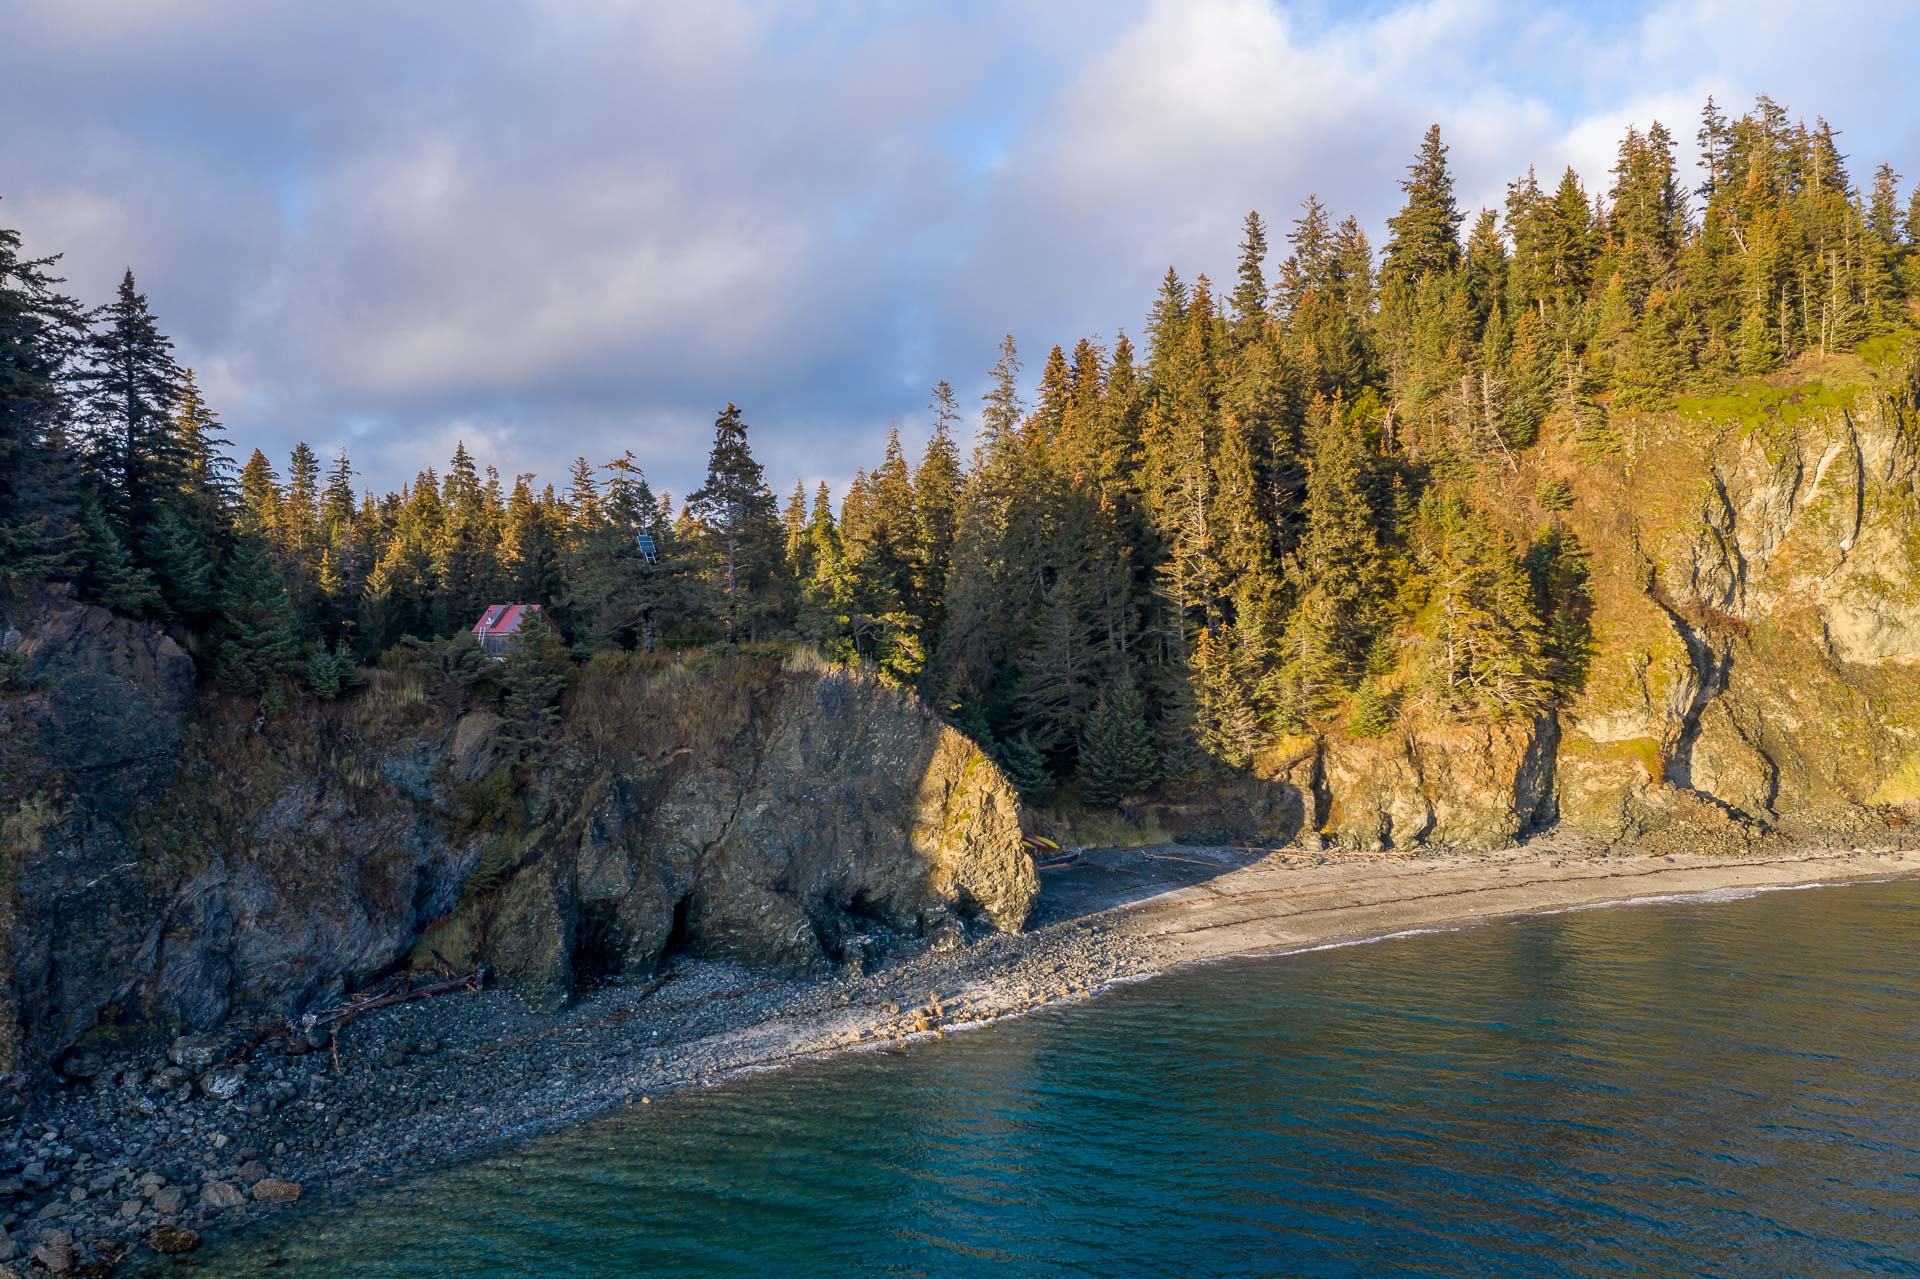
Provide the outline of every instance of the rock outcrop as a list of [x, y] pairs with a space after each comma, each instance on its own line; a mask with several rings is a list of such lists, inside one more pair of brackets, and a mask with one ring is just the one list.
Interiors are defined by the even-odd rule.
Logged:
[[[1497, 848], [1550, 829], [1605, 843], [1655, 842], [1676, 847], [1737, 849], [1762, 836], [1882, 838], [1920, 802], [1920, 417], [1915, 408], [1916, 369], [1897, 360], [1879, 368], [1849, 357], [1824, 372], [1827, 382], [1790, 374], [1672, 412], [1616, 418], [1617, 447], [1606, 449], [1565, 436], [1543, 442], [1510, 477], [1511, 506], [1497, 513], [1521, 546], [1550, 518], [1582, 546], [1590, 572], [1592, 638], [1575, 691], [1549, 714], [1523, 723], [1441, 724], [1411, 708], [1378, 738], [1352, 737], [1337, 724], [1279, 743], [1244, 776], [1147, 805], [1153, 820], [1176, 837], [1384, 849], [1439, 845]], [[1550, 515], [1533, 505], [1540, 485], [1568, 479], [1574, 509]]]
[[542, 1004], [562, 1001], [581, 977], [650, 970], [671, 947], [802, 974], [819, 974], [856, 952], [875, 929], [918, 935], [950, 913], [1010, 932], [1024, 925], [1038, 882], [1020, 839], [1016, 799], [1004, 779], [969, 740], [930, 715], [909, 693], [874, 677], [837, 669], [817, 677], [785, 678], [757, 691], [739, 730], [684, 758], [672, 743], [641, 743], [587, 779], [573, 832], [555, 839], [531, 832], [513, 880], [502, 892], [474, 897], [422, 943], [462, 962], [478, 957]]
[[594, 976], [648, 971], [675, 948], [793, 972], [819, 972], [900, 938], [963, 927], [1019, 929], [1038, 886], [1010, 786], [980, 751], [899, 688], [846, 670], [785, 670], [772, 658], [600, 659], [581, 673], [557, 741], [529, 762], [502, 747], [492, 690], [419, 665], [376, 672], [367, 692], [339, 705], [303, 704], [275, 720], [195, 689], [192, 659], [170, 637], [52, 591], [0, 616], [7, 685], [0, 689], [0, 942], [0, 1070], [20, 1076], [127, 1035], [315, 1006], [409, 961], [481, 963], [543, 1004], [559, 1003]]
[[147, 940], [156, 921], [151, 911], [166, 894], [135, 829], [176, 770], [183, 752], [194, 696], [194, 664], [186, 651], [159, 630], [80, 603], [62, 587], [43, 592], [0, 616], [0, 653], [8, 660], [8, 689], [0, 692], [0, 938], [0, 1074], [45, 1062], [91, 1027], [103, 1011], [126, 996], [125, 956]]
[[1326, 744], [1322, 761], [1324, 784], [1333, 801], [1322, 828], [1343, 846], [1368, 850], [1414, 847], [1430, 844], [1480, 848], [1503, 847], [1550, 824], [1553, 817], [1553, 764], [1558, 728], [1550, 716], [1536, 721], [1509, 725], [1455, 725], [1395, 730], [1377, 739], [1334, 738]]
[[1861, 814], [1862, 806], [1920, 800], [1912, 781], [1920, 732], [1920, 433], [1910, 370], [1883, 371], [1848, 395], [1792, 386], [1684, 407], [1683, 413], [1649, 422], [1629, 457], [1595, 475], [1602, 482], [1580, 502], [1575, 523], [1594, 555], [1596, 651], [1586, 687], [1562, 713], [1563, 739], [1558, 766], [1561, 820], [1572, 828], [1613, 839], [1639, 838], [1664, 829], [1698, 840], [1713, 832], [1728, 840]]

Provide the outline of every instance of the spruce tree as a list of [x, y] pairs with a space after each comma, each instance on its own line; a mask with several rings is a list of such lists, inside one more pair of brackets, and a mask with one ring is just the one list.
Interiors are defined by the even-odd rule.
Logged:
[[505, 590], [515, 601], [544, 601], [558, 598], [562, 588], [562, 540], [561, 517], [552, 505], [535, 495], [529, 475], [518, 476], [504, 510], [499, 560]]
[[996, 761], [1024, 803], [1042, 805], [1051, 797], [1056, 785], [1056, 780], [1047, 765], [1043, 754], [1036, 745], [1023, 735], [1017, 735], [1000, 742], [995, 753]]
[[1322, 694], [1344, 687], [1357, 672], [1376, 630], [1385, 582], [1385, 565], [1376, 513], [1367, 496], [1367, 456], [1352, 414], [1337, 404], [1319, 406], [1313, 417], [1305, 531], [1300, 551], [1301, 575], [1306, 581], [1300, 610], [1311, 615], [1296, 637], [1306, 665], [1301, 672], [1311, 691], [1306, 711], [1315, 710]]
[[761, 612], [760, 590], [774, 566], [779, 542], [775, 498], [763, 480], [762, 470], [748, 445], [747, 428], [737, 407], [730, 403], [717, 419], [705, 485], [689, 496], [688, 507], [708, 539], [709, 576], [720, 599], [727, 641], [737, 642], [742, 624], [752, 627]]
[[1043, 364], [1035, 409], [1027, 424], [1029, 443], [1044, 453], [1058, 448], [1071, 396], [1071, 375], [1064, 352], [1059, 344], [1054, 344]]
[[1569, 166], [1546, 209], [1540, 248], [1542, 277], [1538, 283], [1544, 296], [1564, 311], [1583, 303], [1591, 279], [1596, 250], [1591, 211], [1578, 174]]
[[951, 569], [947, 581], [945, 623], [927, 683], [928, 693], [946, 709], [958, 707], [961, 689], [982, 702], [979, 712], [995, 732], [1007, 731], [1011, 722], [1009, 663], [1033, 602], [1033, 578], [1019, 578], [1016, 518], [1030, 524], [1033, 511], [1017, 512], [1026, 471], [1018, 430], [1023, 406], [1017, 385], [1020, 364], [1014, 339], [1009, 334], [1002, 343], [983, 402], [982, 423], [971, 466], [957, 504]]
[[891, 612], [906, 609], [915, 596], [914, 573], [919, 537], [916, 498], [897, 428], [889, 430], [883, 461], [871, 476], [871, 513], [865, 532], [865, 548], [875, 589], [889, 602]]
[[1130, 670], [1096, 704], [1088, 720], [1077, 767], [1081, 797], [1089, 804], [1110, 809], [1148, 790], [1157, 779], [1159, 761], [1147, 715], [1146, 703]]
[[72, 476], [74, 461], [65, 443], [61, 380], [84, 327], [78, 303], [56, 291], [61, 281], [49, 273], [56, 258], [24, 258], [18, 233], [0, 226], [0, 592], [12, 593], [44, 580], [69, 577], [77, 570], [86, 537], [79, 525], [80, 496]]
[[[445, 517], [429, 543], [437, 582], [436, 629], [449, 632], [471, 625], [482, 609], [498, 595], [498, 514], [480, 479], [477, 466], [463, 444], [458, 442], [441, 487], [440, 501]], [[610, 529], [622, 550], [631, 541], [633, 516], [630, 510], [624, 513], [629, 527]], [[596, 563], [604, 565], [607, 547], [596, 547]], [[550, 603], [545, 599], [521, 602]]]
[[1407, 199], [1400, 212], [1387, 220], [1390, 236], [1385, 252], [1384, 274], [1389, 278], [1411, 286], [1427, 273], [1446, 274], [1460, 263], [1458, 232], [1464, 216], [1457, 206], [1439, 126], [1435, 123], [1426, 131], [1418, 158], [1408, 169], [1408, 178], [1400, 183]]
[[1309, 394], [1351, 394], [1358, 390], [1369, 365], [1366, 331], [1371, 318], [1373, 295], [1372, 252], [1353, 218], [1334, 228], [1318, 197], [1309, 196], [1288, 235], [1291, 253], [1281, 266], [1274, 287], [1275, 304], [1282, 330], [1284, 351], [1307, 378]]
[[501, 738], [524, 757], [546, 745], [555, 736], [560, 720], [559, 701], [572, 673], [571, 657], [565, 641], [540, 612], [524, 612], [521, 625], [508, 642], [505, 656], [499, 667], [499, 681], [503, 690]]
[[1189, 297], [1187, 288], [1173, 267], [1169, 266], [1163, 279], [1160, 291], [1150, 311], [1146, 329], [1148, 352], [1145, 370], [1149, 386], [1157, 393], [1166, 381], [1174, 350], [1187, 326]]
[[1200, 748], [1216, 763], [1235, 770], [1246, 768], [1263, 743], [1266, 734], [1256, 701], [1255, 678], [1243, 645], [1239, 643], [1229, 624], [1203, 628], [1195, 637], [1191, 671], [1195, 700], [1195, 737]]
[[1012, 447], [1025, 406], [1018, 389], [1018, 377], [1022, 367], [1014, 337], [1008, 333], [1000, 344], [999, 357], [992, 370], [990, 388], [983, 396], [982, 429], [976, 452], [978, 457], [988, 457]]
[[913, 478], [916, 519], [914, 599], [933, 632], [944, 615], [943, 607], [951, 564], [962, 478], [959, 451], [952, 434], [960, 419], [953, 390], [944, 379], [935, 386], [930, 407], [934, 421], [933, 430]]
[[293, 609], [268, 544], [259, 534], [247, 533], [238, 537], [226, 571], [218, 609], [219, 619], [211, 633], [214, 678], [230, 692], [259, 697], [292, 667], [296, 651]]
[[797, 624], [803, 637], [835, 661], [850, 662], [858, 656], [855, 628], [859, 608], [857, 576], [845, 555], [827, 484], [820, 482], [803, 536], [806, 543], [804, 558], [809, 570], [803, 586]]
[[1377, 738], [1385, 734], [1392, 726], [1396, 711], [1393, 701], [1371, 675], [1362, 679], [1355, 691], [1346, 726], [1347, 732], [1352, 736], [1362, 738]]
[[149, 530], [143, 560], [154, 566], [164, 612], [199, 628], [212, 619], [219, 601], [215, 578], [216, 565], [204, 536], [189, 523], [173, 505], [162, 507], [157, 521]]
[[241, 471], [239, 484], [240, 494], [239, 524], [243, 530], [270, 539], [276, 537], [280, 521], [281, 498], [277, 474], [262, 451], [254, 449]]
[[180, 396], [181, 372], [173, 357], [171, 341], [159, 331], [157, 321], [129, 270], [123, 277], [115, 300], [93, 313], [95, 327], [86, 344], [84, 364], [76, 379], [89, 454], [102, 484], [103, 504], [118, 533], [137, 559], [160, 512], [178, 490], [190, 464], [171, 428], [171, 413]]
[[181, 462], [177, 490], [169, 495], [161, 522], [169, 526], [164, 537], [172, 542], [168, 563], [152, 560], [163, 580], [182, 576], [182, 564], [188, 565], [184, 575], [191, 578], [199, 571], [191, 566], [204, 562], [208, 578], [206, 589], [197, 593], [196, 602], [169, 601], [174, 614], [194, 617], [196, 626], [204, 625], [212, 602], [212, 575], [231, 542], [236, 494], [231, 463], [224, 450], [228, 442], [222, 434], [218, 417], [201, 396], [193, 370], [184, 368], [170, 424], [173, 446]]
[[1259, 338], [1267, 321], [1267, 288], [1265, 280], [1265, 262], [1268, 252], [1267, 228], [1256, 211], [1247, 214], [1244, 224], [1235, 287], [1229, 299], [1231, 320], [1235, 341], [1244, 346]]
[[1499, 231], [1497, 214], [1491, 209], [1482, 209], [1475, 221], [1467, 243], [1463, 265], [1468, 307], [1478, 324], [1484, 327], [1506, 291], [1508, 266], [1505, 242]]
[[1429, 701], [1444, 714], [1459, 718], [1503, 721], [1540, 714], [1550, 703], [1553, 683], [1545, 632], [1537, 612], [1533, 582], [1498, 527], [1456, 493], [1435, 490], [1423, 497], [1413, 539], [1425, 601], [1419, 616], [1425, 651], [1425, 683]]
[[1069, 754], [1076, 746], [1096, 693], [1096, 650], [1091, 643], [1086, 624], [1088, 608], [1082, 592], [1087, 583], [1075, 565], [1055, 574], [1018, 647], [1013, 665], [1012, 704], [1022, 737], [1047, 754]]
[[114, 611], [138, 617], [157, 608], [161, 597], [148, 571], [139, 565], [107, 516], [100, 500], [90, 492], [82, 496], [78, 519], [78, 538], [73, 560], [77, 568], [77, 583], [83, 597]]
[[315, 646], [307, 659], [306, 680], [309, 690], [321, 701], [333, 701], [359, 685], [361, 681], [357, 663], [348, 649], [321, 644]]
[[590, 537], [601, 520], [601, 500], [596, 470], [585, 457], [576, 457], [571, 465], [565, 505], [571, 531], [579, 538]]
[[282, 554], [289, 562], [305, 563], [317, 547], [320, 516], [320, 462], [310, 445], [301, 440], [291, 451], [286, 481], [280, 493], [280, 515], [277, 532]]
[[787, 571], [797, 581], [804, 582], [812, 572], [808, 553], [807, 525], [808, 509], [804, 481], [796, 479], [793, 491], [781, 516], [782, 533]]
[[224, 451], [229, 442], [221, 433], [219, 418], [200, 394], [193, 369], [182, 369], [179, 393], [172, 415], [173, 446], [183, 462], [179, 481], [182, 495], [188, 499], [195, 521], [211, 534], [214, 529], [226, 525], [228, 510], [233, 497], [232, 465]]

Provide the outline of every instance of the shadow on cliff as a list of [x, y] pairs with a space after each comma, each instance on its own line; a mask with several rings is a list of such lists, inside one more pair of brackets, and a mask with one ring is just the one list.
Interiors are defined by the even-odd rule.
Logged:
[[1270, 854], [1264, 849], [1227, 846], [1166, 845], [1152, 848], [1089, 850], [1074, 865], [1040, 872], [1040, 890], [1030, 924], [1035, 927], [1085, 919], [1104, 911], [1139, 904], [1166, 893], [1199, 885], [1264, 859]]

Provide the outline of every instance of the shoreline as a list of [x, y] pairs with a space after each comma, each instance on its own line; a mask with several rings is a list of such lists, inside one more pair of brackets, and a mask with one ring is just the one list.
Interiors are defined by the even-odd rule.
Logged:
[[152, 1050], [108, 1062], [93, 1083], [63, 1086], [30, 1111], [20, 1139], [0, 1147], [14, 1268], [50, 1244], [77, 1263], [123, 1255], [132, 1274], [162, 1262], [149, 1245], [163, 1228], [230, 1236], [281, 1209], [292, 1185], [304, 1212], [351, 1200], [400, 1179], [483, 1156], [657, 1097], [848, 1051], [906, 1051], [915, 1043], [1098, 994], [1106, 985], [1150, 978], [1193, 963], [1293, 954], [1552, 913], [1730, 890], [1795, 888], [1920, 876], [1920, 848], [1768, 849], [1740, 857], [1610, 852], [1544, 844], [1488, 853], [1441, 850], [1369, 854], [1176, 846], [1088, 853], [1071, 869], [1043, 872], [1041, 903], [1026, 933], [984, 935], [955, 950], [902, 949], [870, 974], [817, 981], [784, 979], [705, 960], [676, 960], [653, 982], [610, 984], [556, 1013], [533, 1012], [501, 989], [443, 995], [370, 1013], [341, 1035], [338, 1068], [325, 1051], [283, 1057], [275, 1047], [256, 1054], [233, 1097], [211, 1096]]

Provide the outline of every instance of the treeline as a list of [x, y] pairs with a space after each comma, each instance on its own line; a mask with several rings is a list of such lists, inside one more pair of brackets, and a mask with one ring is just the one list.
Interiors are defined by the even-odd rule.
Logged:
[[1249, 215], [1230, 287], [1167, 271], [1137, 347], [1125, 334], [1050, 349], [1029, 406], [1013, 339], [1003, 343], [967, 460], [955, 441], [964, 416], [947, 383], [933, 390], [933, 437], [912, 461], [897, 437], [836, 503], [826, 488], [775, 499], [733, 405], [719, 416], [706, 483], [680, 503], [652, 491], [630, 452], [599, 466], [580, 458], [562, 487], [482, 469], [462, 446], [447, 467], [384, 497], [358, 491], [350, 461], [296, 448], [281, 474], [257, 451], [235, 471], [219, 428], [129, 275], [112, 304], [84, 313], [11, 232], [0, 231], [0, 587], [70, 579], [91, 599], [175, 626], [217, 682], [252, 696], [304, 686], [330, 696], [394, 646], [462, 634], [492, 601], [540, 602], [574, 651], [796, 638], [917, 685], [996, 754], [1030, 798], [1072, 779], [1085, 799], [1113, 805], [1161, 780], [1242, 767], [1279, 736], [1329, 727], [1375, 736], [1401, 716], [1501, 720], [1541, 715], [1581, 682], [1589, 646], [1585, 552], [1562, 518], [1578, 494], [1561, 480], [1514, 499], [1519, 460], [1550, 426], [1594, 455], [1615, 450], [1614, 415], [1905, 326], [1920, 286], [1920, 197], [1901, 208], [1898, 175], [1883, 164], [1860, 190], [1824, 121], [1807, 126], [1764, 97], [1733, 121], [1708, 102], [1700, 128], [1701, 182], [1688, 190], [1664, 127], [1628, 131], [1605, 190], [1525, 173], [1497, 211], [1460, 209], [1437, 126], [1423, 140], [1383, 251], [1309, 197], [1277, 252], [1259, 215]]

